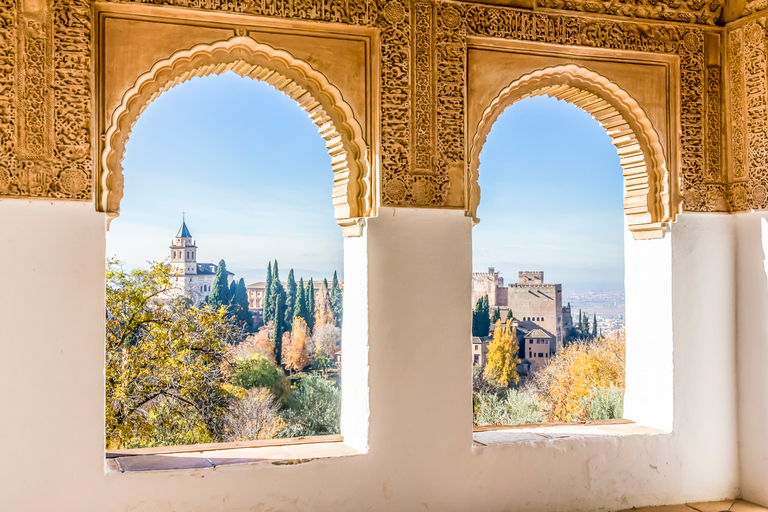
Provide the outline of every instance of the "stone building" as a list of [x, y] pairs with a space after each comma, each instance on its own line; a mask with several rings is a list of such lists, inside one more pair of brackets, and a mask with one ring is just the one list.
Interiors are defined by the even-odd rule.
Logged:
[[520, 271], [518, 277], [518, 282], [504, 286], [504, 279], [492, 266], [487, 273], [472, 273], [472, 289], [473, 305], [483, 295], [488, 294], [490, 310], [499, 306], [502, 321], [506, 319], [507, 312], [511, 310], [521, 329], [527, 332], [537, 329], [548, 334], [550, 341], [548, 345], [550, 357], [562, 347], [565, 330], [563, 324], [564, 316], [570, 321], [570, 308], [562, 308], [562, 284], [545, 284], [544, 273], [540, 271]]
[[531, 371], [536, 371], [542, 368], [549, 363], [550, 357], [554, 355], [554, 352], [550, 350], [551, 335], [541, 329], [536, 328], [522, 336], [523, 342], [521, 346], [525, 359], [531, 363]]
[[[266, 282], [260, 281], [246, 286], [247, 293], [249, 304], [249, 308], [252, 312], [260, 314], [262, 308], [265, 295]], [[313, 281], [314, 295], [315, 303], [317, 303], [318, 298], [322, 284], [322, 280], [318, 281]], [[343, 293], [344, 285], [343, 281], [339, 281], [339, 286]], [[287, 281], [281, 281], [284, 289], [287, 285]], [[329, 293], [331, 283], [329, 281]]]
[[[170, 263], [175, 276], [172, 280], [174, 287], [171, 292], [171, 296], [187, 296], [196, 304], [202, 303], [211, 291], [218, 268], [218, 264], [197, 262], [197, 246], [183, 218], [182, 224], [172, 242]], [[231, 284], [234, 279], [234, 273], [227, 271], [227, 285]]]

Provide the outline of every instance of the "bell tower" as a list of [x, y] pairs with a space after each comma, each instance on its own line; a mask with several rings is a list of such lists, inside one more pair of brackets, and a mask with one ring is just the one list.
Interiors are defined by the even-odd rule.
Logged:
[[192, 275], [197, 274], [196, 249], [197, 248], [183, 217], [182, 224], [170, 247], [171, 251], [171, 265], [174, 271], [179, 275]]

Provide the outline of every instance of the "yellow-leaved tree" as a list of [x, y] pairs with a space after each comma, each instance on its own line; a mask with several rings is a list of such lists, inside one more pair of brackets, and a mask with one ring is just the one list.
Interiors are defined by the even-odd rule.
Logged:
[[515, 384], [519, 381], [519, 376], [517, 372], [517, 367], [520, 362], [518, 355], [519, 349], [517, 338], [516, 328], [510, 322], [504, 323], [503, 328], [500, 320], [496, 322], [493, 336], [493, 340], [490, 344], [488, 349], [487, 362], [484, 373], [486, 379], [500, 386], [508, 386], [510, 383]]
[[308, 347], [310, 339], [309, 329], [304, 319], [300, 317], [296, 317], [293, 324], [293, 328], [290, 334], [290, 341], [283, 344], [282, 360], [286, 369], [290, 371], [300, 371], [306, 367], [309, 362]]
[[243, 332], [228, 315], [225, 306], [215, 310], [208, 305], [194, 306], [189, 299], [172, 299], [170, 292], [173, 286], [170, 266], [157, 263], [147, 270], [124, 271], [116, 261], [109, 261], [107, 271], [106, 298], [106, 448], [112, 449], [207, 442], [223, 440], [225, 411], [233, 397], [226, 387], [223, 371], [227, 344], [239, 342]]
[[585, 406], [594, 390], [602, 391], [615, 387], [623, 389], [625, 377], [625, 338], [623, 333], [613, 334], [591, 343], [579, 343], [573, 342], [564, 347], [546, 366], [535, 374], [535, 383], [539, 393], [542, 410], [546, 412], [548, 421], [570, 421], [587, 419], [587, 411]]

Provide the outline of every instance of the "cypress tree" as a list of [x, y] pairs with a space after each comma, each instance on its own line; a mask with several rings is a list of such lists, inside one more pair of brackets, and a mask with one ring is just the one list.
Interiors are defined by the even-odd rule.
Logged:
[[306, 298], [306, 293], [304, 285], [303, 278], [301, 278], [297, 290], [297, 294], [293, 311], [293, 320], [300, 317], [307, 323]]
[[313, 280], [314, 279], [310, 278], [307, 285], [306, 292], [306, 310], [307, 316], [306, 318], [308, 326], [312, 331], [314, 327], [315, 304], [314, 297], [314, 285]]
[[597, 338], [598, 332], [597, 324], [596, 313], [594, 315], [593, 321], [592, 336], [593, 338]]
[[294, 275], [294, 270], [290, 269], [287, 281], [285, 293], [286, 298], [285, 309], [285, 324], [288, 326], [292, 326], [293, 314], [297, 292], [297, 284]]
[[500, 307], [495, 307], [490, 316], [489, 325], [494, 325], [499, 319], [500, 321]]
[[490, 327], [489, 304], [487, 295], [483, 295], [477, 302], [473, 312], [472, 335], [483, 337], [489, 335]]
[[282, 338], [284, 330], [283, 327], [283, 319], [282, 302], [278, 300], [275, 303], [275, 312], [273, 318], [273, 336], [275, 360], [278, 366], [281, 364], [282, 350]]
[[234, 299], [237, 289], [237, 283], [233, 278], [233, 280], [230, 284], [229, 289], [229, 293], [230, 303], [234, 303]]
[[508, 323], [512, 321], [514, 318], [514, 316], [512, 310], [510, 309], [507, 314], [506, 318], [506, 322]]
[[267, 314], [267, 311], [270, 310], [270, 294], [272, 278], [272, 266], [270, 261], [268, 265], [267, 273], [262, 304], [262, 314], [263, 322], [266, 323], [268, 322], [270, 318]]
[[275, 311], [279, 303], [281, 307], [281, 311], [285, 311], [285, 294], [281, 281], [280, 283], [278, 263], [277, 260], [274, 261], [272, 278], [269, 293], [269, 308], [266, 312], [266, 318], [274, 318]]
[[481, 312], [482, 308], [482, 298], [479, 298], [477, 301], [472, 313], [472, 336], [481, 336], [482, 326]]
[[216, 309], [222, 306], [228, 306], [231, 298], [229, 295], [229, 288], [227, 284], [227, 271], [224, 259], [220, 260], [214, 280], [212, 288], [207, 300], [209, 305]]
[[334, 271], [331, 290], [330, 291], [331, 304], [334, 312], [336, 326], [341, 328], [343, 311], [343, 298], [336, 271]]
[[245, 283], [242, 277], [237, 283], [235, 287], [235, 292], [232, 301], [232, 303], [235, 309], [235, 314], [239, 321], [250, 331], [253, 327], [253, 318], [249, 310], [249, 303]]

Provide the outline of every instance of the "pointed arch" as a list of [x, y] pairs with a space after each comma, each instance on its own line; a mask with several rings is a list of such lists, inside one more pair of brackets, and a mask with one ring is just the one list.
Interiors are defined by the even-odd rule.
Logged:
[[618, 153], [624, 176], [624, 209], [630, 231], [635, 239], [662, 238], [668, 223], [674, 221], [678, 206], [677, 191], [671, 179], [658, 134], [643, 110], [631, 96], [608, 79], [586, 68], [570, 64], [541, 69], [521, 77], [502, 90], [485, 110], [472, 141], [469, 158], [469, 215], [478, 223], [476, 212], [480, 201], [479, 174], [479, 157], [492, 126], [505, 109], [521, 99], [544, 95], [569, 102], [587, 112], [605, 129]]
[[138, 118], [149, 104], [162, 93], [194, 77], [216, 74], [232, 71], [241, 76], [263, 81], [295, 100], [300, 107], [306, 111], [326, 143], [334, 175], [332, 199], [336, 218], [346, 236], [359, 234], [361, 219], [373, 215], [372, 180], [367, 148], [360, 125], [342, 94], [324, 75], [314, 69], [306, 62], [295, 58], [289, 53], [258, 42], [249, 37], [239, 36], [211, 44], [203, 44], [177, 52], [167, 59], [161, 60], [137, 79], [133, 87], [124, 94], [121, 103], [113, 113], [106, 132], [97, 181], [98, 189], [97, 208], [112, 217], [118, 216], [124, 181], [122, 163], [125, 151], [125, 145]]

